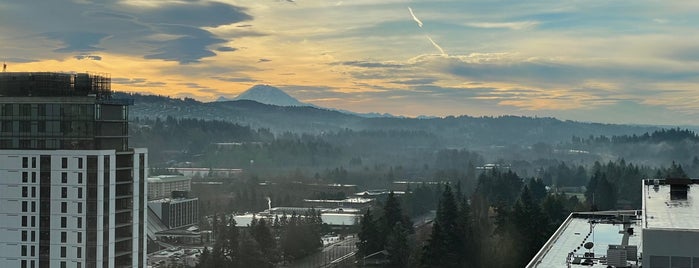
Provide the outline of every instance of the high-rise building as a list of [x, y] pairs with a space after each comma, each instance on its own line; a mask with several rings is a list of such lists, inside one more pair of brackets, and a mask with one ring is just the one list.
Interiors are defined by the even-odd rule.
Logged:
[[17, 73], [2, 72], [0, 76], [0, 267], [38, 268], [51, 267], [61, 268], [68, 267], [86, 268], [99, 267], [146, 267], [146, 232], [147, 150], [130, 148], [128, 142], [128, 100], [111, 98], [110, 79], [107, 75], [27, 72]]

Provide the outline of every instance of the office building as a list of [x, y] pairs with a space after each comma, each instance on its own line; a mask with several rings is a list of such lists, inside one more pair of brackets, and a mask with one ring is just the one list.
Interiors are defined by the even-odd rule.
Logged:
[[146, 262], [145, 241], [146, 204], [147, 150], [130, 148], [128, 142], [128, 107], [131, 101], [111, 98], [110, 79], [107, 75], [36, 72], [11, 73], [3, 71], [0, 75], [0, 224], [0, 267], [78, 268], [123, 267], [144, 267]]
[[158, 176], [153, 176], [148, 178], [148, 200], [157, 200], [171, 197], [173, 191], [191, 191], [191, 178], [189, 177], [178, 175], [160, 175]]
[[158, 219], [169, 229], [173, 229], [190, 226], [198, 223], [199, 213], [198, 198], [192, 198], [185, 196], [179, 196], [181, 197], [166, 198], [158, 200], [149, 201], [148, 206], [155, 214]]

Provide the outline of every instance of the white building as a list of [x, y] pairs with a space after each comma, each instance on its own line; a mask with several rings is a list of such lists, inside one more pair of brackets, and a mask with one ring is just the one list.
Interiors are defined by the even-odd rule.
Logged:
[[643, 261], [643, 267], [653, 268], [674, 267], [699, 267], [699, 179], [667, 179], [665, 180], [644, 180], [643, 191], [643, 244], [644, 248]]
[[157, 200], [171, 197], [172, 192], [177, 191], [191, 191], [191, 177], [189, 177], [178, 175], [161, 175], [157, 176], [153, 176], [148, 178], [148, 200]]
[[199, 202], [198, 198], [193, 198], [183, 197], [181, 198], [166, 198], [158, 200], [149, 201], [148, 206], [155, 214], [169, 229], [173, 229], [183, 227], [190, 226], [198, 223], [199, 213]]
[[145, 223], [147, 218], [145, 201], [147, 168], [147, 150], [128, 148], [128, 101], [110, 98], [109, 77], [86, 74], [40, 73], [0, 73], [0, 182], [0, 267], [38, 268], [89, 267], [145, 267], [146, 259]]

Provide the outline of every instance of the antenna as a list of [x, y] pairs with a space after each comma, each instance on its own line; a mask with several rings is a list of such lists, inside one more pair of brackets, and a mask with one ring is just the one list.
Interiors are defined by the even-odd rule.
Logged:
[[3, 72], [7, 72], [6, 71], [7, 66], [5, 61], [3, 61]]

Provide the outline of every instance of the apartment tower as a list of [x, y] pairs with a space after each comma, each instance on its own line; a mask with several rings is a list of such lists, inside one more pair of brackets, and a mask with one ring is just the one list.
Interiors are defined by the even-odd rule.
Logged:
[[130, 148], [128, 142], [128, 106], [133, 103], [129, 100], [112, 98], [110, 76], [84, 73], [19, 72], [2, 72], [0, 76], [0, 267], [39, 268], [57, 268], [146, 267], [146, 206], [147, 150], [142, 148]]

